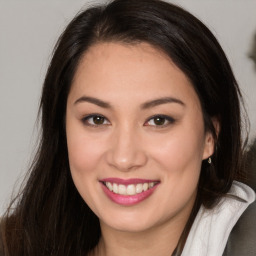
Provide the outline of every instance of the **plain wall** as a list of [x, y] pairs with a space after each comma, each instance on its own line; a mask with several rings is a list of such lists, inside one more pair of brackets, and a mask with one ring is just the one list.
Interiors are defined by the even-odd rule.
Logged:
[[[36, 120], [41, 89], [47, 66], [50, 60], [51, 52], [57, 38], [71, 19], [88, 1], [75, 0], [71, 1], [63, 0], [56, 1], [50, 0], [39, 1], [17, 0], [0, 0], [0, 216], [4, 211], [9, 202], [13, 187], [17, 190], [34, 154], [38, 130], [36, 124]], [[244, 95], [251, 123], [250, 141], [256, 135], [256, 74], [253, 63], [247, 56], [252, 45], [253, 35], [256, 31], [256, 0], [179, 0], [170, 2], [179, 3], [198, 17], [211, 29], [222, 45], [231, 63]], [[92, 3], [101, 1], [89, 1]]]

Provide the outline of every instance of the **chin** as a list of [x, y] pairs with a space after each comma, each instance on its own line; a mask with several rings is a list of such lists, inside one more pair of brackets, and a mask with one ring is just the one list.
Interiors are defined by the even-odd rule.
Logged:
[[100, 218], [101, 225], [105, 225], [112, 229], [123, 232], [133, 232], [131, 233], [142, 232], [148, 230], [160, 224], [156, 219], [160, 219], [159, 218], [155, 218], [150, 214], [147, 216], [141, 212], [132, 212], [127, 213], [123, 214], [118, 214], [118, 215], [109, 213], [109, 215], [101, 221], [101, 219]]

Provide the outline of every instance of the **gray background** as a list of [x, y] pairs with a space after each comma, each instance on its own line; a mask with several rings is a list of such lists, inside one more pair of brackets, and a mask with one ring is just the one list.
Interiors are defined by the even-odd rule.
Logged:
[[[87, 0], [61, 0], [57, 1], [47, 0], [41, 1], [29, 0], [0, 0], [0, 216], [4, 211], [10, 200], [13, 189], [17, 191], [32, 158], [37, 141], [38, 128], [36, 124], [36, 119], [41, 88], [47, 66], [50, 60], [51, 52], [57, 38], [74, 15], [83, 7], [89, 5]], [[169, 2], [178, 3], [190, 11], [202, 20], [213, 32], [220, 42], [230, 61], [236, 76], [242, 89], [251, 123], [250, 142], [256, 135], [256, 75], [253, 63], [247, 56], [252, 45], [253, 35], [256, 31], [256, 0], [181, 0]], [[101, 1], [89, 1], [92, 3]]]

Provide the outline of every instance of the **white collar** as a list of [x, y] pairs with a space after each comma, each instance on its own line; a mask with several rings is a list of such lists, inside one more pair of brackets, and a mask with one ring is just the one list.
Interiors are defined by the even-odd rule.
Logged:
[[239, 182], [234, 181], [232, 186], [228, 194], [237, 196], [247, 202], [242, 202], [231, 197], [224, 197], [217, 206], [210, 210], [207, 209], [202, 206], [199, 211], [196, 217], [192, 226], [181, 256], [222, 256], [230, 233], [232, 229], [242, 214], [246, 209], [255, 199], [255, 192], [251, 188], [244, 184]]

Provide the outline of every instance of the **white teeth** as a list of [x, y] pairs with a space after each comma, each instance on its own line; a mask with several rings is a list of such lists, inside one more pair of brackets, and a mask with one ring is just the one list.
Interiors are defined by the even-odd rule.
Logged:
[[118, 193], [118, 185], [115, 183], [113, 183], [113, 191], [114, 193]]
[[147, 191], [149, 186], [148, 183], [144, 183], [143, 186], [143, 190], [146, 191]]
[[135, 195], [136, 193], [135, 185], [131, 184], [127, 186], [127, 195]]
[[141, 184], [137, 184], [136, 187], [136, 193], [141, 193], [143, 190], [143, 185]]
[[107, 188], [111, 191], [113, 191], [113, 187], [111, 183], [110, 182], [106, 182], [106, 184]]
[[149, 183], [149, 188], [152, 188], [154, 185], [154, 183], [152, 182]]
[[118, 194], [125, 195], [126, 195], [126, 186], [124, 185], [119, 185], [118, 188]]
[[117, 194], [124, 195], [135, 195], [154, 187], [154, 186], [158, 183], [154, 182], [139, 184], [130, 184], [126, 186], [127, 185], [113, 183], [109, 182], [106, 182], [105, 184], [107, 188]]

